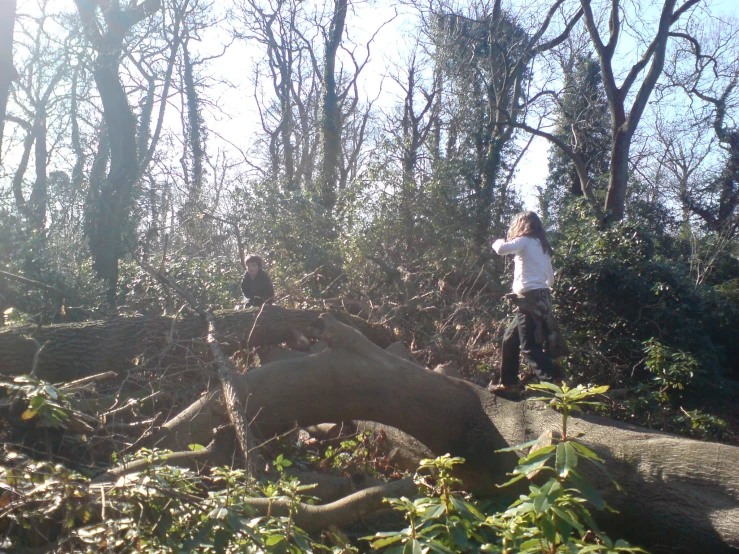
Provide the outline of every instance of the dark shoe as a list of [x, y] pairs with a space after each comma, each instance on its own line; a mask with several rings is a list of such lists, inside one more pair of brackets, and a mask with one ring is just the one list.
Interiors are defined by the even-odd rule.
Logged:
[[521, 384], [508, 385], [500, 384], [491, 384], [487, 388], [488, 391], [497, 396], [509, 400], [514, 401], [521, 400], [523, 391], [523, 388]]

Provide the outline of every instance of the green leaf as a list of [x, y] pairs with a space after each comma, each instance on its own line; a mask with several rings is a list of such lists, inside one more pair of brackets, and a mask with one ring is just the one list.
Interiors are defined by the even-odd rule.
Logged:
[[267, 546], [274, 546], [283, 541], [286, 540], [284, 536], [280, 535], [272, 535], [266, 539], [265, 544]]
[[585, 531], [582, 525], [577, 520], [575, 515], [557, 506], [552, 506], [552, 512], [556, 514], [556, 515], [570, 526], [576, 529], [582, 535]]
[[412, 539], [406, 544], [403, 550], [403, 554], [423, 554], [422, 548], [420, 542], [416, 540]]
[[569, 481], [577, 492], [584, 498], [589, 501], [601, 512], [605, 507], [602, 497], [598, 491], [597, 492], [590, 482], [585, 479], [577, 472], [574, 470], [570, 472]]
[[215, 519], [221, 520], [226, 518], [229, 514], [229, 510], [224, 506], [220, 506], [213, 509], [208, 515], [208, 517]]
[[555, 465], [556, 471], [560, 477], [565, 478], [568, 476], [571, 470], [577, 467], [578, 457], [575, 449], [569, 441], [558, 443], [557, 447]]
[[546, 511], [553, 505], [555, 500], [562, 493], [562, 487], [560, 483], [554, 479], [551, 479], [541, 487], [533, 499], [533, 503], [534, 509], [537, 514], [540, 514]]
[[449, 529], [450, 534], [452, 539], [456, 545], [462, 548], [466, 548], [469, 542], [466, 530], [461, 522], [456, 521], [452, 524]]
[[558, 386], [551, 383], [546, 382], [542, 382], [537, 384], [531, 384], [526, 386], [527, 389], [532, 390], [545, 392], [546, 391], [550, 391], [554, 393], [563, 393], [562, 389]]
[[206, 448], [202, 445], [198, 444], [191, 444], [189, 445], [188, 446], [189, 450], [194, 451], [199, 451], [204, 449]]
[[214, 535], [213, 544], [214, 551], [218, 554], [224, 554], [230, 540], [232, 533], [225, 529], [221, 528], [216, 531]]
[[556, 535], [557, 531], [555, 526], [552, 520], [547, 517], [543, 517], [539, 519], [539, 526], [544, 536], [550, 543], [554, 543], [556, 539]]
[[373, 541], [371, 545], [373, 549], [377, 549], [385, 547], [395, 543], [399, 541], [403, 538], [402, 535], [396, 534], [391, 536]]
[[537, 439], [513, 446], [497, 450], [494, 452], [509, 452], [514, 451], [523, 450], [539, 443], [549, 439], [546, 439], [539, 438]]
[[29, 403], [29, 408], [38, 411], [47, 401], [43, 396], [37, 395], [32, 397]]
[[499, 488], [502, 488], [513, 484], [525, 478], [526, 476], [525, 474], [521, 473], [522, 474], [518, 474], [514, 477], [508, 481], [500, 485], [496, 485], [498, 489]]
[[588, 448], [582, 444], [576, 441], [568, 441], [580, 454], [586, 458], [597, 461], [604, 462], [598, 455]]
[[27, 420], [31, 419], [37, 415], [37, 411], [30, 409], [26, 409], [21, 415], [21, 419], [23, 420]]
[[530, 453], [526, 456], [519, 461], [525, 463], [534, 461], [542, 457], [549, 457], [556, 449], [557, 445], [551, 444], [538, 449]]

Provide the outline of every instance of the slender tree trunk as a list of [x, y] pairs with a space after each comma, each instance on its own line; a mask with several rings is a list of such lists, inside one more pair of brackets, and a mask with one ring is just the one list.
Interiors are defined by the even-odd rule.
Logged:
[[0, 3], [0, 157], [2, 154], [2, 141], [7, 103], [12, 82], [17, 76], [13, 63], [13, 43], [14, 27], [16, 15], [17, 0], [2, 0]]
[[94, 259], [94, 268], [100, 276], [109, 282], [108, 301], [114, 307], [118, 276], [118, 262], [123, 253], [122, 237], [133, 197], [133, 189], [138, 171], [138, 162], [136, 140], [136, 120], [130, 108], [126, 94], [118, 74], [118, 61], [121, 50], [119, 45], [99, 54], [95, 62], [94, 75], [97, 88], [100, 93], [107, 129], [115, 131], [108, 134], [110, 153], [110, 170], [101, 191], [100, 199], [97, 209], [97, 223], [90, 244]]
[[613, 138], [613, 142], [611, 152], [611, 159], [609, 183], [605, 208], [610, 213], [606, 216], [608, 221], [618, 221], [623, 219], [625, 208], [625, 202], [628, 183], [629, 171], [629, 157], [631, 138], [621, 130], [617, 130]]
[[193, 65], [189, 55], [188, 42], [184, 40], [183, 46], [184, 80], [187, 103], [187, 112], [189, 131], [189, 139], [193, 160], [191, 185], [188, 202], [192, 205], [197, 205], [200, 199], [204, 170], [203, 163], [205, 155], [203, 144], [202, 120], [200, 115], [199, 102], [193, 71]]
[[481, 179], [480, 195], [477, 199], [476, 210], [475, 233], [475, 243], [478, 248], [486, 248], [489, 238], [493, 216], [494, 193], [501, 162], [501, 153], [506, 141], [491, 137], [485, 152], [484, 164]]
[[45, 107], [40, 107], [35, 127], [35, 158], [36, 178], [29, 201], [29, 206], [28, 215], [30, 219], [31, 226], [39, 232], [45, 228], [48, 192], [47, 194], [47, 137], [46, 118]]
[[71, 112], [70, 116], [71, 126], [71, 135], [72, 147], [76, 158], [71, 177], [71, 182], [75, 191], [81, 190], [84, 176], [84, 169], [86, 158], [81, 142], [79, 126], [78, 95], [78, 82], [80, 70], [79, 63], [74, 69], [72, 78], [71, 89]]
[[347, 0], [334, 0], [334, 11], [326, 43], [323, 68], [323, 86], [321, 102], [320, 131], [322, 150], [320, 191], [321, 203], [329, 219], [337, 201], [338, 167], [341, 150], [341, 134], [340, 121], [341, 117], [337, 90], [336, 75], [336, 60], [338, 49], [341, 43], [347, 11]]
[[281, 114], [280, 131], [284, 162], [285, 180], [285, 188], [288, 192], [297, 190], [297, 185], [295, 181], [294, 156], [294, 148], [292, 142], [292, 136], [294, 124], [293, 120], [291, 84], [292, 76], [292, 55], [288, 47], [280, 58], [280, 64], [279, 71], [281, 80], [278, 87], [278, 92]]
[[30, 157], [31, 151], [33, 147], [35, 135], [35, 131], [34, 127], [29, 127], [23, 145], [23, 151], [14, 175], [12, 185], [16, 206], [20, 213], [26, 213], [27, 206], [23, 192], [23, 181]]

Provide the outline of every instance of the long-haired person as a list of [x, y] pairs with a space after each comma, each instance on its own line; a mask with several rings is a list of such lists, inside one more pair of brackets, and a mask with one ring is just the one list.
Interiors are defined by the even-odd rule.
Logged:
[[555, 324], [553, 320], [551, 302], [551, 288], [554, 282], [554, 277], [551, 260], [553, 252], [540, 219], [535, 212], [527, 211], [515, 216], [511, 222], [506, 239], [497, 239], [491, 246], [498, 255], [514, 255], [513, 301], [517, 304], [517, 313], [505, 332], [502, 343], [500, 375], [500, 382], [490, 386], [489, 390], [500, 396], [517, 397], [521, 392], [519, 377], [519, 354], [523, 356], [540, 381], [546, 381], [561, 384], [565, 377], [560, 368], [554, 364], [547, 345], [548, 338], [552, 336]]

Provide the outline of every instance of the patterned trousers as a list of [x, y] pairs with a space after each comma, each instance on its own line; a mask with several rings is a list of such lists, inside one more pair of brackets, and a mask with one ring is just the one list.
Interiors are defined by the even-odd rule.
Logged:
[[500, 383], [506, 385], [518, 384], [519, 357], [521, 353], [540, 381], [547, 381], [559, 384], [565, 377], [560, 368], [553, 363], [552, 358], [545, 347], [549, 336], [553, 335], [555, 325], [552, 314], [551, 301], [551, 294], [549, 289], [538, 289], [527, 291], [521, 295], [509, 295], [517, 306], [517, 312], [514, 319], [505, 332], [502, 343], [502, 354]]

